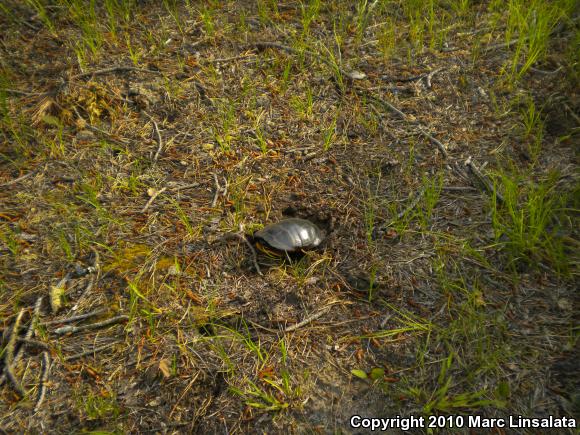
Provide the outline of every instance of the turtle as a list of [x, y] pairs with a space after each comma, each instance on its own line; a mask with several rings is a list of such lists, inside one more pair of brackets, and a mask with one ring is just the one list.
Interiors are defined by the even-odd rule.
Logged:
[[306, 249], [312, 249], [318, 247], [322, 242], [324, 238], [323, 232], [311, 221], [299, 218], [288, 218], [269, 225], [254, 233], [253, 237], [256, 247], [263, 252], [277, 256], [281, 256], [285, 254], [298, 253]]

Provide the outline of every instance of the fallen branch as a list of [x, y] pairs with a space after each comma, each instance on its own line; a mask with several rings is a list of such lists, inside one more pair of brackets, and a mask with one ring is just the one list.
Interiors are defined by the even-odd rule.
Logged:
[[102, 328], [119, 323], [129, 320], [129, 316], [125, 315], [121, 315], [116, 317], [99, 322], [91, 324], [79, 326], [65, 326], [57, 329], [53, 332], [58, 335], [73, 334]]

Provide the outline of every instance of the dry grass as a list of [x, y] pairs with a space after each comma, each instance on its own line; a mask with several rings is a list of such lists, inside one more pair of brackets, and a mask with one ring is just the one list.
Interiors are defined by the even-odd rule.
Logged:
[[[480, 414], [486, 416], [578, 416], [577, 335], [577, 216], [578, 64], [578, 26], [572, 2], [533, 3], [546, 21], [534, 24], [514, 0], [506, 17], [499, 3], [389, 1], [385, 2], [228, 2], [46, 1], [28, 1], [1, 6], [0, 77], [0, 314], [3, 332], [2, 370], [8, 364], [26, 392], [20, 399], [9, 381], [1, 388], [0, 429], [9, 432], [227, 432], [350, 433], [349, 416]], [[249, 233], [287, 214], [313, 219], [329, 234], [323, 248], [291, 263], [260, 256], [263, 277], [256, 273], [247, 245], [223, 235], [243, 229]], [[48, 347], [53, 362], [47, 375], [44, 346], [9, 339], [28, 332]], [[57, 301], [58, 312], [45, 305], [31, 327], [36, 300]], [[103, 321], [102, 326], [60, 333], [65, 324], [81, 326]], [[482, 175], [479, 179], [463, 163], [470, 157]], [[68, 318], [95, 310], [95, 316], [67, 323]], [[14, 331], [15, 318], [23, 307], [22, 326]], [[40, 406], [37, 397], [42, 387], [47, 391]]]

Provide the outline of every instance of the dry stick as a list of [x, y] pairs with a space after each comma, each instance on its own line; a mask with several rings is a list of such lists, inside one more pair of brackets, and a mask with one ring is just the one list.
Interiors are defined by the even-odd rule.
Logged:
[[121, 315], [101, 322], [80, 326], [66, 326], [58, 328], [54, 331], [55, 334], [60, 335], [71, 334], [93, 330], [98, 329], [118, 323], [123, 322], [129, 320], [129, 316], [125, 315]]
[[211, 205], [212, 208], [216, 206], [218, 199], [220, 191], [222, 190], [217, 176], [214, 172], [212, 175], [213, 175], [216, 187], [215, 192]]
[[440, 151], [446, 160], [449, 157], [445, 145], [441, 143], [441, 142], [421, 128], [418, 128], [419, 132], [437, 146]]
[[235, 238], [244, 242], [249, 249], [252, 255], [252, 261], [255, 269], [258, 274], [262, 276], [263, 274], [261, 270], [257, 261], [257, 253], [253, 245], [249, 241], [242, 231], [234, 233], [227, 233], [222, 236], [218, 241], [223, 241]]
[[141, 211], [143, 213], [146, 211], [157, 197], [158, 196], [166, 190], [167, 190], [167, 187], [163, 187], [163, 188], [159, 190], [154, 193], [146, 204]]
[[153, 158], [153, 161], [156, 162], [162, 150], [163, 146], [163, 142], [158, 125], [154, 118], [148, 113], [144, 112], [146, 116], [150, 119], [153, 124], [157, 142], [158, 143], [158, 147], [156, 152]]
[[240, 233], [235, 233], [239, 239], [241, 239], [247, 246], [250, 250], [252, 255], [252, 261], [254, 266], [257, 273], [262, 276], [263, 275], [257, 261], [257, 254], [255, 249], [252, 244], [248, 241], [247, 237], [242, 233], [244, 232], [238, 232]]
[[77, 359], [93, 354], [95, 354], [108, 349], [112, 347], [119, 342], [113, 342], [104, 345], [93, 348], [93, 349], [82, 352], [65, 357], [64, 360], [68, 362]]
[[70, 323], [82, 320], [100, 315], [106, 313], [108, 310], [105, 308], [101, 308], [91, 312], [75, 316], [68, 318], [43, 322], [42, 325], [47, 326], [47, 325], [62, 324]]
[[431, 81], [434, 75], [443, 70], [445, 68], [438, 68], [432, 71], [428, 74], [426, 79], [427, 87], [431, 89], [432, 85]]
[[249, 53], [248, 53], [244, 53], [242, 54], [226, 58], [221, 58], [206, 60], [206, 62], [211, 63], [224, 63], [226, 62], [238, 60], [246, 58], [251, 57], [254, 55]]
[[482, 174], [472, 161], [471, 155], [464, 163], [467, 167], [470, 173], [477, 181], [480, 187], [488, 193], [492, 195], [495, 194], [496, 198], [499, 203], [505, 203], [505, 199], [503, 197], [499, 192], [495, 191], [491, 183], [486, 176]]
[[[17, 342], [26, 343], [35, 345], [39, 346], [47, 346], [42, 343], [31, 339], [34, 333], [34, 328], [40, 314], [43, 298], [42, 296], [37, 299], [31, 320], [24, 338], [16, 337]], [[22, 354], [22, 348], [18, 348], [20, 349], [14, 351], [13, 357], [12, 364], [16, 364], [19, 360]], [[4, 383], [5, 379], [4, 374], [0, 378], [0, 386]]]
[[323, 315], [329, 310], [330, 306], [327, 306], [311, 316], [294, 325], [291, 326], [284, 329], [284, 332], [291, 332], [300, 328], [308, 324], [317, 319]]
[[96, 75], [103, 75], [115, 72], [132, 71], [149, 73], [159, 75], [163, 73], [160, 71], [158, 71], [140, 68], [128, 66], [115, 66], [117, 67], [112, 67], [98, 70], [90, 72], [83, 73], [72, 76], [71, 79], [76, 79], [95, 76]]
[[15, 320], [11, 333], [10, 338], [5, 350], [4, 365], [4, 374], [0, 380], [0, 386], [4, 381], [4, 375], [11, 383], [14, 389], [20, 397], [24, 397], [25, 393], [23, 388], [20, 383], [16, 378], [12, 369], [12, 364], [15, 358], [15, 345], [17, 341], [19, 329], [25, 310], [21, 309]]
[[10, 94], [26, 96], [34, 96], [43, 95], [46, 93], [32, 92], [27, 92], [15, 89], [3, 88], [1, 90], [0, 88], [0, 92], [5, 92]]
[[0, 187], [4, 187], [12, 185], [24, 180], [30, 177], [36, 173], [38, 169], [38, 168], [30, 172], [13, 180], [0, 184]]
[[38, 412], [44, 400], [46, 392], [46, 384], [48, 380], [51, 363], [50, 358], [49, 352], [44, 351], [42, 355], [41, 376], [40, 376], [38, 393], [36, 403], [34, 408], [34, 412]]
[[48, 350], [50, 348], [47, 344], [40, 341], [34, 339], [18, 338], [17, 341], [25, 345], [34, 346], [44, 350]]

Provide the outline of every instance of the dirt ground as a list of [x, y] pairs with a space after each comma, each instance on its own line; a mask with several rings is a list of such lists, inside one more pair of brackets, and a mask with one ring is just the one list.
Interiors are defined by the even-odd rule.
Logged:
[[[0, 433], [364, 433], [348, 425], [350, 417], [451, 416], [580, 418], [578, 331], [578, 214], [579, 48], [578, 11], [567, 1], [545, 35], [547, 43], [537, 59], [533, 58], [535, 34], [525, 35], [498, 2], [333, 2], [59, 1], [4, 2], [0, 10], [0, 315], [2, 335]], [[258, 251], [256, 269], [251, 250], [241, 237], [290, 215], [312, 220], [326, 234], [321, 247], [284, 260]], [[538, 433], [516, 427], [498, 433]]]

